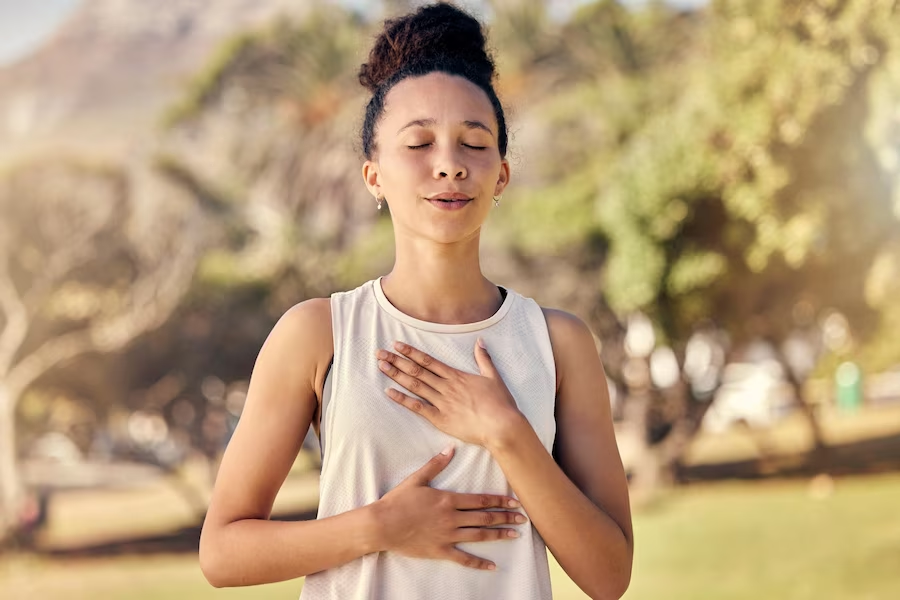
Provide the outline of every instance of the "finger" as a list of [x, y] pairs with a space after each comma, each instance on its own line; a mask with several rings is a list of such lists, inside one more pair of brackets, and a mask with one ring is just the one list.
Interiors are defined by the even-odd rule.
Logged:
[[455, 449], [452, 444], [446, 447], [442, 452], [433, 457], [405, 480], [415, 485], [426, 485], [448, 465], [453, 456]]
[[386, 388], [385, 393], [394, 401], [404, 406], [410, 410], [421, 415], [433, 424], [438, 417], [440, 412], [437, 408], [418, 399], [410, 396], [400, 391], [393, 388]]
[[466, 567], [485, 570], [494, 570], [496, 567], [493, 562], [481, 558], [462, 551], [454, 547], [448, 549], [447, 556], [445, 557]]
[[[389, 354], [388, 360], [379, 360], [378, 365], [380, 370], [392, 379], [407, 389], [430, 402], [434, 402], [439, 398], [440, 394], [431, 386], [419, 377], [406, 372], [401, 367], [406, 368], [412, 371], [417, 370], [410, 367], [412, 363], [393, 354]], [[424, 376], [424, 369], [416, 365], [418, 374]]]
[[486, 344], [482, 338], [478, 337], [476, 341], [475, 350], [475, 358], [479, 368], [480, 373], [484, 376], [493, 377], [497, 376], [497, 371], [494, 365], [491, 357], [486, 348]]
[[508, 528], [490, 528], [466, 527], [457, 529], [453, 534], [454, 542], [470, 542], [487, 541], [508, 540], [520, 537], [519, 532], [514, 529]]
[[405, 343], [398, 341], [394, 343], [394, 348], [403, 355], [407, 357], [417, 364], [423, 367], [443, 379], [448, 379], [456, 370], [426, 353]]
[[495, 525], [516, 524], [526, 523], [527, 519], [523, 514], [514, 512], [504, 511], [458, 511], [455, 521], [458, 527], [486, 527]]
[[[396, 367], [400, 371], [423, 382], [433, 389], [440, 391], [443, 390], [444, 379], [423, 366], [407, 358], [384, 350], [386, 356], [382, 359]], [[382, 351], [380, 348], [375, 354]]]
[[464, 510], [469, 509], [492, 508], [516, 508], [522, 506], [517, 499], [507, 496], [488, 494], [471, 494], [467, 493], [447, 492], [453, 495], [453, 506], [458, 509]]

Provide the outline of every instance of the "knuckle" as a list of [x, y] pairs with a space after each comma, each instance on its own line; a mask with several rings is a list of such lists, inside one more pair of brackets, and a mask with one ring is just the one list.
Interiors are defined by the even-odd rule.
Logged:
[[431, 365], [433, 363], [433, 359], [430, 355], [426, 354], [424, 354], [421, 360], [424, 365], [427, 366]]
[[480, 520], [482, 525], [490, 525], [494, 523], [494, 515], [490, 512], [482, 512], [480, 515]]
[[491, 496], [486, 494], [479, 495], [479, 502], [482, 507], [490, 507], [494, 504]]
[[409, 374], [415, 377], [419, 376], [420, 375], [422, 371], [422, 367], [417, 364], [413, 364], [410, 368]]
[[417, 412], [421, 412], [424, 408], [422, 403], [418, 401], [414, 401], [411, 406], [412, 409]]
[[408, 387], [412, 390], [414, 391], [419, 389], [421, 384], [419, 380], [417, 379], [412, 379]]

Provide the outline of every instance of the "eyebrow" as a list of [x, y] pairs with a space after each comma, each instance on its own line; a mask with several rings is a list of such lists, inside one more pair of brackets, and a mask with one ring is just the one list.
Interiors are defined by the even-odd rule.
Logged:
[[[416, 126], [428, 127], [436, 124], [436, 120], [433, 118], [428, 118], [424, 119], [418, 119], [411, 121], [402, 127], [397, 132], [398, 134], [409, 127]], [[469, 129], [481, 129], [488, 132], [493, 136], [493, 133], [490, 128], [480, 121], [466, 120], [461, 123]]]

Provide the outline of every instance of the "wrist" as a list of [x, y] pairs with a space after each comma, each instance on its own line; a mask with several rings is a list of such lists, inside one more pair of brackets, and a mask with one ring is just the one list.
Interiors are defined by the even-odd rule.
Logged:
[[367, 554], [379, 552], [387, 550], [387, 540], [383, 517], [384, 505], [383, 500], [380, 499], [361, 508], [362, 517], [362, 541], [364, 553]]
[[494, 457], [501, 452], [509, 451], [523, 436], [534, 432], [526, 417], [520, 411], [516, 410], [510, 413], [510, 415], [499, 423], [490, 439], [484, 445]]

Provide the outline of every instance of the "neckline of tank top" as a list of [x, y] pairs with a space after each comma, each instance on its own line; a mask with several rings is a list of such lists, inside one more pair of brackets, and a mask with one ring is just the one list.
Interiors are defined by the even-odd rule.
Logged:
[[383, 291], [381, 284], [382, 275], [372, 281], [372, 286], [378, 305], [392, 316], [402, 322], [416, 328], [439, 333], [465, 333], [484, 329], [499, 322], [509, 311], [514, 300], [515, 293], [507, 288], [502, 288], [506, 292], [502, 304], [494, 314], [486, 319], [477, 322], [453, 324], [439, 323], [418, 319], [401, 311], [390, 303]]

